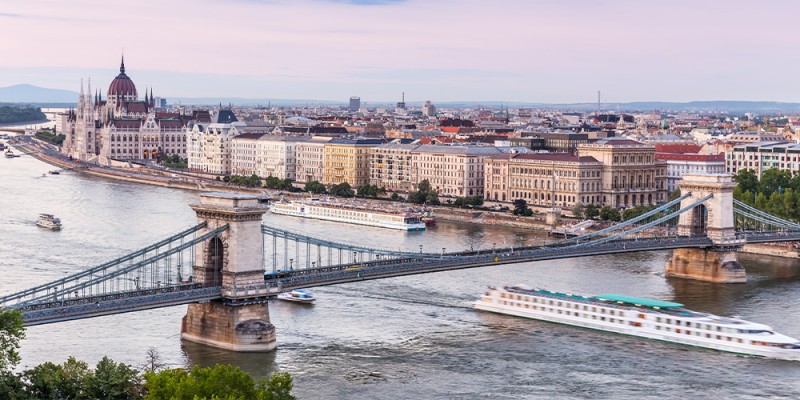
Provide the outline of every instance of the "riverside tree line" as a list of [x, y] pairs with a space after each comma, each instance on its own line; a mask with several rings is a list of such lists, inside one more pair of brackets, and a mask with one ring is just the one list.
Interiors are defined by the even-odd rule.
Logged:
[[117, 363], [106, 356], [92, 369], [88, 364], [70, 357], [62, 364], [47, 362], [21, 372], [14, 371], [20, 360], [19, 349], [21, 341], [25, 336], [22, 314], [18, 311], [0, 309], [0, 399], [7, 400], [254, 400], [295, 400], [291, 392], [293, 384], [291, 375], [287, 373], [277, 373], [268, 378], [255, 379], [237, 367], [221, 364], [208, 368], [194, 367], [190, 370], [179, 368], [166, 368], [154, 347], [148, 350], [144, 363], [138, 368], [122, 363]]

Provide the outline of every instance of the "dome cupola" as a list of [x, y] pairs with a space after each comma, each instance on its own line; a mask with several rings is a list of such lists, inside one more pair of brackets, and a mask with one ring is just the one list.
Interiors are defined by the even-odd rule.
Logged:
[[119, 75], [114, 78], [109, 87], [108, 92], [108, 97], [117, 97], [129, 101], [134, 101], [138, 99], [136, 88], [132, 80], [125, 74], [124, 57], [123, 55], [121, 62]]

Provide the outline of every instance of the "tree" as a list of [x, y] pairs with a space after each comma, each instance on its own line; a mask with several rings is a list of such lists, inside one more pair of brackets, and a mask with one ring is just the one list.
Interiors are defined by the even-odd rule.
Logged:
[[767, 205], [767, 200], [768, 202], [766, 195], [762, 192], [763, 193], [758, 193], [758, 194], [755, 199], [755, 207], [761, 210], [765, 210]]
[[612, 221], [617, 221], [621, 220], [621, 216], [619, 210], [616, 209], [609, 206], [605, 206], [599, 211], [599, 216], [601, 220]]
[[761, 177], [758, 183], [758, 193], [764, 193], [768, 197], [773, 193], [782, 193], [783, 190], [788, 187], [791, 179], [791, 172], [787, 170], [780, 170], [776, 168], [771, 168], [762, 172]]
[[391, 198], [391, 200], [395, 201], [399, 201], [404, 199], [397, 193], [392, 193]]
[[308, 192], [317, 194], [321, 194], [326, 193], [326, 189], [324, 185], [318, 181], [311, 181], [306, 183], [304, 189]]
[[63, 371], [61, 366], [50, 362], [46, 362], [24, 372], [23, 376], [26, 383], [26, 391], [31, 397], [39, 399], [56, 399], [65, 398], [62, 392], [63, 381], [62, 383]]
[[148, 392], [146, 399], [182, 400], [205, 399], [218, 399], [293, 400], [294, 396], [290, 393], [293, 385], [291, 376], [287, 373], [272, 375], [269, 380], [262, 379], [257, 382], [248, 374], [238, 368], [230, 365], [219, 364], [211, 368], [202, 368], [196, 365], [190, 372], [183, 369], [168, 369], [157, 372], [145, 372], [145, 387]]
[[746, 191], [754, 192], [758, 191], [758, 178], [756, 175], [754, 170], [750, 169], [741, 170], [733, 177], [734, 181], [738, 183], [739, 187], [741, 187], [743, 192]]
[[295, 400], [295, 397], [291, 393], [293, 386], [293, 377], [288, 373], [275, 373], [267, 380], [260, 380], [258, 384], [259, 400]]
[[408, 197], [408, 201], [414, 203], [421, 204], [425, 203], [433, 205], [439, 205], [440, 203], [437, 193], [432, 188], [428, 180], [422, 180], [417, 186], [417, 191], [409, 193]]
[[142, 366], [142, 370], [146, 372], [149, 371], [157, 371], [163, 369], [166, 365], [162, 360], [160, 355], [158, 351], [155, 347], [148, 347], [146, 354], [146, 358], [144, 363]]
[[0, 309], [0, 372], [8, 371], [20, 362], [19, 350], [20, 342], [25, 336], [23, 315], [20, 311], [12, 310]]
[[574, 206], [572, 210], [573, 216], [576, 218], [582, 219], [584, 216], [585, 208], [583, 204], [579, 202], [577, 202]]
[[15, 400], [28, 400], [32, 397], [28, 395], [24, 384], [20, 376], [9, 371], [0, 371], [0, 399]]
[[137, 370], [123, 363], [116, 363], [107, 357], [103, 357], [98, 363], [93, 374], [90, 378], [85, 388], [87, 396], [91, 398], [110, 400], [124, 400], [142, 398], [143, 392], [143, 386]]
[[332, 186], [329, 191], [331, 195], [348, 198], [350, 197], [354, 197], [355, 193], [348, 182], [342, 182], [342, 183]]
[[679, 188], [674, 190], [669, 194], [667, 201], [668, 202], [669, 202], [678, 198], [681, 197], [681, 191]]
[[599, 208], [594, 204], [590, 204], [586, 206], [585, 210], [585, 214], [586, 218], [593, 219], [599, 216]]
[[527, 202], [523, 199], [517, 199], [513, 201], [513, 203], [514, 209], [512, 213], [515, 215], [524, 215], [526, 210], [528, 209]]

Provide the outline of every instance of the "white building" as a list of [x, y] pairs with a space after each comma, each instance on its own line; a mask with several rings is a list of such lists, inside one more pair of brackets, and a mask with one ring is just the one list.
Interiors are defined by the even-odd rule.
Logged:
[[333, 139], [329, 137], [315, 136], [309, 140], [297, 143], [295, 147], [295, 180], [300, 183], [305, 183], [315, 181], [322, 182], [324, 174], [324, 144]]
[[231, 144], [231, 158], [232, 174], [237, 175], [249, 176], [255, 174], [262, 178], [271, 177], [296, 180], [296, 145], [312, 138], [308, 137], [296, 137], [278, 136], [263, 134], [243, 134], [233, 138]]
[[703, 154], [656, 153], [655, 159], [666, 161], [667, 165], [667, 189], [670, 193], [679, 188], [677, 183], [685, 173], [700, 174], [720, 174], [725, 173], [726, 168], [724, 154], [711, 155]]
[[735, 174], [744, 169], [751, 169], [760, 177], [762, 172], [772, 168], [776, 168], [782, 170], [788, 170], [794, 173], [800, 170], [800, 144], [782, 141], [780, 142], [761, 142], [738, 145], [733, 147], [733, 151], [726, 154], [725, 159], [726, 169], [728, 173]]
[[237, 131], [231, 128], [245, 126], [244, 122], [233, 122], [231, 123], [212, 123], [206, 124], [198, 123], [194, 125], [188, 135], [189, 150], [188, 153], [188, 168], [192, 170], [197, 171], [221, 175], [231, 175], [231, 142]]
[[421, 145], [412, 151], [411, 174], [413, 181], [417, 184], [423, 180], [428, 180], [432, 188], [442, 196], [462, 197], [467, 196], [483, 196], [484, 188], [484, 158], [501, 153], [498, 148], [486, 146], [455, 146]]

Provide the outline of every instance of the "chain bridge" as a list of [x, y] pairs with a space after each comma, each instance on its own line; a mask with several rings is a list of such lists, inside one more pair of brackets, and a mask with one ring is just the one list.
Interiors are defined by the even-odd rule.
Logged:
[[683, 195], [639, 216], [596, 231], [542, 245], [434, 253], [395, 250], [341, 242], [333, 238], [322, 238], [261, 223], [266, 210], [251, 196], [216, 193], [201, 194], [199, 204], [191, 205], [199, 217], [196, 225], [136, 251], [77, 273], [22, 291], [0, 297], [0, 307], [22, 310], [28, 326], [186, 304], [189, 310], [183, 320], [182, 335], [184, 339], [236, 351], [268, 351], [276, 346], [274, 327], [269, 321], [268, 302], [280, 293], [295, 289], [409, 275], [506, 264], [631, 252], [673, 250], [673, 255], [666, 265], [666, 275], [717, 282], [744, 282], [746, 273], [736, 260], [736, 250], [745, 244], [800, 240], [800, 224], [779, 218], [733, 199], [732, 194], [735, 184], [729, 175], [687, 175], [681, 183]]

